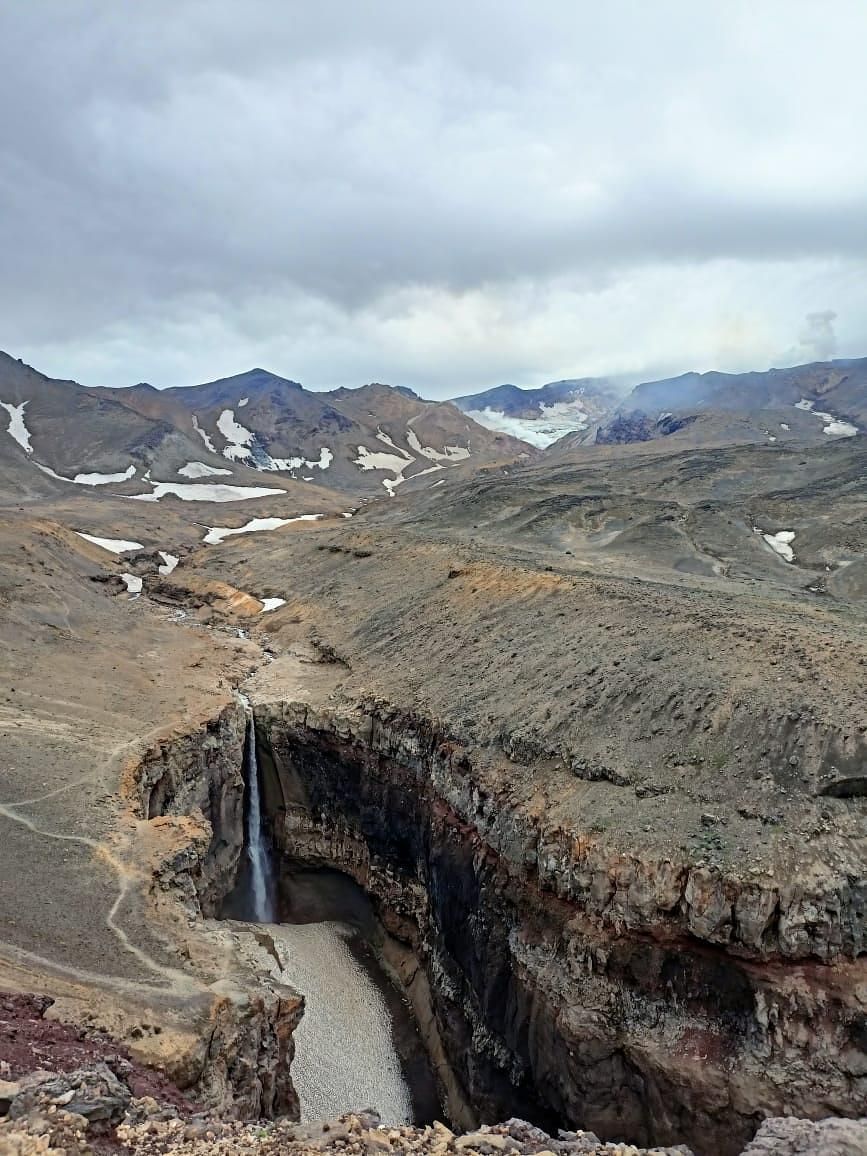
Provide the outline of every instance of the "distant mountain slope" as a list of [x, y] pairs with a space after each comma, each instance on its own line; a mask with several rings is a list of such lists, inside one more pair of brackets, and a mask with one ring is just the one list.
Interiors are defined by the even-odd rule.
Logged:
[[195, 447], [180, 434], [173, 424], [156, 414], [150, 416], [71, 381], [54, 380], [0, 351], [0, 406], [0, 432], [4, 431], [3, 420], [8, 414], [11, 441], [3, 437], [4, 448], [16, 450], [16, 460], [39, 464], [44, 476], [59, 475], [61, 479], [87, 478], [78, 484], [98, 484], [98, 474], [121, 484], [145, 474], [149, 468], [166, 467], [188, 460]]
[[357, 495], [392, 495], [402, 483], [435, 484], [434, 474], [457, 468], [462, 472], [531, 453], [529, 445], [478, 425], [450, 403], [427, 402], [406, 389], [380, 385], [318, 394], [261, 368], [197, 386], [158, 390], [144, 383], [128, 389], [86, 388], [74, 382], [52, 380], [5, 354], [0, 355], [0, 435], [8, 424], [4, 446], [15, 469], [38, 467], [45, 477], [85, 485], [107, 485], [128, 496], [173, 496], [198, 500], [208, 486], [217, 502], [256, 497], [256, 492], [277, 493], [297, 482], [313, 483]]
[[510, 434], [542, 449], [568, 434], [581, 431], [596, 423], [614, 408], [623, 391], [606, 377], [583, 377], [551, 382], [536, 389], [521, 389], [516, 385], [498, 385], [479, 393], [471, 393], [454, 399], [454, 404], [481, 425]]
[[812, 441], [851, 436], [867, 428], [867, 358], [813, 363], [794, 367], [734, 375], [717, 372], [689, 373], [673, 378], [639, 384], [623, 401], [616, 412], [596, 433], [597, 445], [641, 441], [667, 436], [704, 441]]

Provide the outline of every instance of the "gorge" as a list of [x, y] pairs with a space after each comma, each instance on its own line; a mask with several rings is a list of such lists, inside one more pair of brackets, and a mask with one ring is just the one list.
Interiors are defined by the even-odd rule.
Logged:
[[[800, 1107], [841, 1108], [852, 1094], [864, 1017], [857, 1000], [822, 965], [803, 958], [796, 971], [781, 964], [779, 901], [755, 888], [727, 896], [737, 914], [737, 940], [714, 942], [712, 931], [725, 884], [710, 873], [607, 856], [599, 839], [546, 827], [543, 815], [521, 798], [520, 785], [487, 782], [466, 749], [429, 721], [374, 701], [343, 712], [301, 701], [277, 703], [253, 700], [264, 827], [271, 840], [279, 909], [286, 907], [301, 877], [301, 901], [320, 915], [336, 871], [353, 879], [367, 896], [375, 914], [367, 933], [378, 955], [413, 1007], [449, 1121], [466, 1128], [518, 1114], [549, 1129], [579, 1125], [644, 1144], [688, 1142], [697, 1153], [739, 1153], [770, 1106], [783, 1115], [796, 1095]], [[316, 923], [270, 929], [273, 953], [299, 963], [284, 969], [282, 979], [305, 993], [314, 975], [305, 959], [327, 965], [312, 987], [317, 997], [340, 999], [339, 922]], [[198, 866], [200, 895], [213, 895], [214, 865], [206, 854]], [[215, 840], [242, 852], [237, 832], [221, 832], [215, 824]], [[223, 799], [213, 817], [239, 811]], [[174, 789], [163, 796], [166, 811], [178, 805]], [[297, 1028], [294, 1065], [298, 1064], [303, 1030]], [[352, 1040], [352, 1023], [341, 1019], [341, 1030]], [[364, 1051], [353, 1062], [364, 1070]]]
[[[867, 1110], [864, 842], [867, 664], [863, 619], [863, 446], [852, 437], [843, 446], [781, 452], [749, 447], [616, 451], [505, 466], [419, 493], [298, 520], [288, 497], [256, 511], [278, 517], [270, 530], [203, 543], [201, 528], [248, 518], [133, 501], [119, 493], [34, 498], [35, 508], [10, 509], [1, 531], [7, 677], [0, 703], [4, 733], [2, 968], [4, 990], [52, 1000], [51, 1018], [130, 1050], [131, 1061], [157, 1069], [214, 1121], [292, 1121], [374, 1104], [395, 1131], [443, 1119], [459, 1132], [519, 1116], [546, 1130], [536, 1149], [556, 1151], [555, 1130], [588, 1128], [613, 1141], [688, 1145], [696, 1154], [738, 1154], [768, 1117], [857, 1117]], [[790, 526], [799, 548], [788, 562], [766, 543]], [[130, 544], [121, 560], [100, 543]], [[142, 583], [133, 600], [124, 574]]]
[[275, 977], [304, 994], [304, 1015], [294, 1034], [295, 1052], [291, 1073], [303, 1120], [323, 1119], [373, 1103], [384, 1121], [391, 1124], [430, 1122], [442, 1112], [419, 1032], [393, 981], [386, 974], [376, 954], [378, 923], [362, 890], [346, 876], [325, 872], [292, 872], [284, 859], [280, 879], [275, 878], [273, 842], [265, 829], [260, 802], [260, 776], [255, 718], [247, 698], [239, 696], [247, 718], [244, 751], [244, 842], [235, 886], [222, 904], [221, 915], [237, 920], [242, 930], [249, 921], [263, 926], [258, 941], [266, 944], [276, 964]]

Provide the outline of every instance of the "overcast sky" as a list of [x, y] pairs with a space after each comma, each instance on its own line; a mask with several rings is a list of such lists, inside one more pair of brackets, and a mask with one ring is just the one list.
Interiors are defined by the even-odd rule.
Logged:
[[51, 374], [95, 384], [190, 384], [261, 365], [317, 388], [381, 379], [439, 397], [509, 381], [526, 386], [566, 376], [625, 375], [632, 379], [694, 369], [763, 368], [829, 356], [867, 356], [867, 2], [863, 0], [532, 0], [437, 0], [243, 0], [0, 0], [0, 346]]

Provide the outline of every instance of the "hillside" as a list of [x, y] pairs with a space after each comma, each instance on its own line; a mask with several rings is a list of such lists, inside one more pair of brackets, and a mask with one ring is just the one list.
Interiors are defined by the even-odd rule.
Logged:
[[782, 369], [736, 374], [714, 372], [684, 374], [678, 377], [643, 383], [636, 386], [595, 434], [597, 444], [624, 443], [673, 436], [686, 444], [783, 441], [812, 442], [854, 436], [867, 427], [867, 358], [813, 363]]
[[197, 455], [211, 467], [232, 470], [241, 467], [296, 480], [309, 481], [351, 493], [375, 495], [393, 494], [398, 486], [426, 477], [432, 485], [444, 471], [463, 464], [470, 469], [527, 454], [529, 447], [517, 439], [485, 429], [450, 404], [425, 401], [407, 390], [378, 384], [329, 392], [311, 392], [296, 383], [259, 368], [245, 373], [201, 385], [157, 391], [142, 385], [129, 390], [98, 390], [99, 395], [166, 424], [197, 446]]
[[454, 398], [454, 404], [481, 425], [519, 437], [533, 445], [542, 448], [567, 435], [581, 431], [597, 423], [614, 408], [624, 390], [614, 382], [605, 378], [565, 379], [538, 387], [523, 389], [508, 383], [479, 393]]

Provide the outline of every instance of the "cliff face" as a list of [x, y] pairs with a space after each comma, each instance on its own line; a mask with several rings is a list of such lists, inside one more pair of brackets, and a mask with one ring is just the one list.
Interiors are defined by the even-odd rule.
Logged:
[[201, 915], [210, 916], [216, 914], [223, 899], [234, 883], [244, 838], [243, 815], [244, 782], [242, 773], [246, 722], [243, 707], [238, 703], [227, 707], [215, 718], [206, 723], [204, 731], [177, 735], [152, 749], [138, 768], [132, 792], [140, 818], [151, 820], [165, 815], [188, 816], [207, 824], [208, 844], [190, 863], [175, 863], [177, 880], [192, 890]]
[[373, 897], [385, 926], [415, 950], [430, 986], [436, 1030], [466, 1096], [484, 1121], [524, 1112], [544, 1124], [570, 1124], [644, 1143], [688, 1142], [700, 1152], [737, 1153], [767, 1114], [852, 1115], [867, 1110], [867, 992], [856, 956], [863, 934], [857, 888], [828, 894], [724, 875], [715, 868], [610, 853], [598, 835], [548, 825], [544, 803], [522, 794], [519, 784], [473, 766], [472, 754], [429, 721], [373, 701], [352, 710], [315, 709], [300, 703], [255, 706], [266, 797], [276, 843], [287, 859], [337, 868], [353, 876]]
[[242, 705], [231, 704], [201, 730], [168, 738], [151, 750], [135, 770], [129, 793], [140, 817], [139, 850], [150, 870], [149, 908], [188, 961], [205, 988], [196, 995], [205, 1008], [192, 1051], [175, 1058], [160, 1054], [145, 1057], [168, 1070], [208, 1104], [245, 1119], [286, 1115], [298, 1119], [299, 1105], [289, 1070], [294, 1052], [293, 1033], [303, 1013], [303, 999], [295, 990], [253, 972], [236, 957], [230, 933], [211, 923], [204, 929], [200, 918], [218, 915], [223, 900], [234, 885], [243, 844], [243, 764], [246, 718]]

